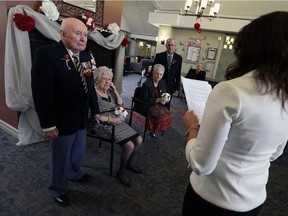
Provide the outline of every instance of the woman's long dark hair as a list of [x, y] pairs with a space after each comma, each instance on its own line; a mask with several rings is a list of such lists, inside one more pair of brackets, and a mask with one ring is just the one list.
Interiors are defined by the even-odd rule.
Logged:
[[285, 103], [288, 98], [288, 12], [278, 11], [261, 16], [242, 28], [236, 37], [234, 45], [234, 53], [237, 59], [237, 61], [229, 66], [226, 71], [225, 78], [227, 79], [231, 79], [239, 77], [255, 69], [255, 79], [259, 80], [258, 87], [267, 94], [272, 92], [276, 92], [277, 97], [282, 100], [282, 106], [285, 110]]

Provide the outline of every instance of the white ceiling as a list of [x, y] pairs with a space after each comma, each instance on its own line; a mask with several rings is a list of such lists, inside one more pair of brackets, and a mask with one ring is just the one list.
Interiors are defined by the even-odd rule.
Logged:
[[[149, 12], [158, 11], [165, 11], [171, 13], [180, 13], [184, 11], [185, 4], [186, 0], [148, 0], [144, 1], [136, 0], [123, 0], [122, 19], [121, 28], [129, 32], [142, 35], [157, 36], [158, 34], [158, 28], [148, 23]], [[275, 11], [279, 10], [288, 11], [288, 0], [276, 1], [269, 0], [264, 1], [232, 0], [215, 0], [215, 2], [220, 2], [221, 4], [219, 15], [221, 17], [228, 17], [245, 18], [252, 19], [264, 14]], [[193, 5], [191, 9], [192, 12], [196, 10]], [[208, 12], [210, 11], [206, 9]]]

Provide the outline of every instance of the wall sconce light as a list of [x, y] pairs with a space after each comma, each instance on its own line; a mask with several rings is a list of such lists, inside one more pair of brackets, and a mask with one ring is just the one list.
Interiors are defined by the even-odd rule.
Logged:
[[225, 49], [231, 49], [232, 51], [233, 47], [233, 46], [235, 39], [233, 36], [226, 36], [223, 47]]
[[162, 46], [163, 45], [165, 44], [165, 40], [162, 40], [160, 41]]
[[139, 47], [143, 47], [144, 46], [143, 42], [139, 42]]

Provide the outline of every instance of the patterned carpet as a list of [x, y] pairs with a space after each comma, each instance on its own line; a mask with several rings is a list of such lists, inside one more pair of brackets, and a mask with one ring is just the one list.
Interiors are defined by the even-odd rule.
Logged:
[[[0, 216], [7, 216], [69, 216], [114, 216], [181, 216], [181, 207], [190, 172], [185, 161], [184, 150], [186, 143], [186, 139], [181, 115], [187, 108], [184, 101], [174, 96], [171, 109], [173, 116], [173, 127], [165, 132], [164, 136], [157, 134], [156, 138], [152, 138], [148, 135], [146, 140], [135, 159], [137, 163], [145, 172], [144, 174], [129, 173], [133, 186], [129, 188], [121, 185], [119, 181], [115, 176], [119, 166], [120, 158], [120, 147], [116, 145], [115, 150], [113, 176], [109, 178], [110, 145], [105, 143], [99, 148], [97, 140], [88, 137], [87, 152], [83, 169], [92, 175], [92, 181], [88, 183], [71, 183], [69, 195], [72, 204], [68, 207], [62, 208], [55, 205], [47, 189], [48, 184], [50, 155], [48, 142], [19, 147], [14, 144], [18, 141], [13, 137], [0, 130], [0, 147], [1, 151], [0, 158]], [[270, 177], [268, 185], [268, 199], [260, 216], [288, 216], [288, 195], [287, 191], [288, 185], [288, 168], [285, 154], [282, 158], [272, 163]], [[124, 77], [122, 94], [126, 107], [130, 107], [131, 98], [140, 76], [132, 73]], [[141, 122], [134, 120], [133, 127], [143, 134], [143, 126]]]

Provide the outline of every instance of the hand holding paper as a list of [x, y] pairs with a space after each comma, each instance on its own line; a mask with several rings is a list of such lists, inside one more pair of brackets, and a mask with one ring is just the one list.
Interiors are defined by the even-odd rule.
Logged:
[[191, 79], [186, 78], [182, 76], [181, 79], [183, 86], [187, 103], [189, 111], [193, 110], [193, 112], [197, 115], [199, 122], [200, 125], [202, 120], [202, 119], [204, 112], [204, 111], [208, 97], [212, 89], [211, 85], [208, 82]]

